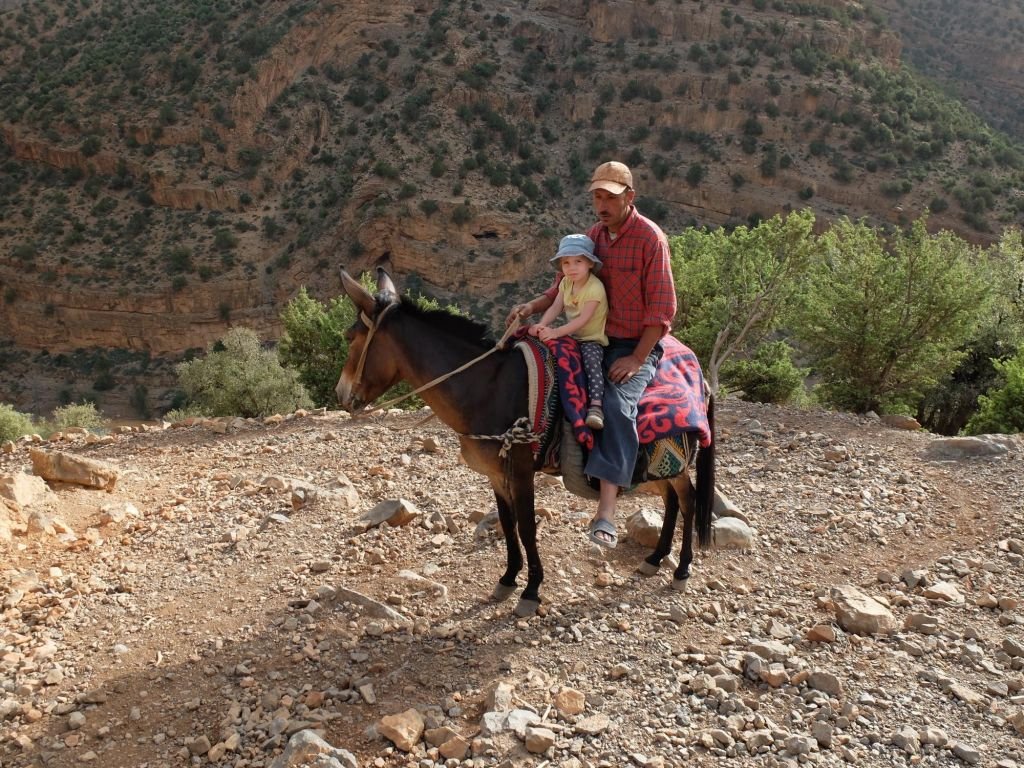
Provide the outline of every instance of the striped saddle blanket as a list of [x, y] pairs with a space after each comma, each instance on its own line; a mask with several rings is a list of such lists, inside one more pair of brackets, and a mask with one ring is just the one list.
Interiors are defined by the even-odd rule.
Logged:
[[[712, 438], [706, 415], [703, 377], [697, 358], [691, 350], [673, 337], [667, 335], [662, 341], [664, 352], [654, 379], [639, 403], [637, 425], [641, 448], [634, 477], [636, 483], [678, 475], [689, 462], [694, 434], [702, 447], [710, 446]], [[585, 423], [587, 407], [586, 378], [578, 345], [574, 339], [565, 337], [545, 342], [523, 335], [516, 344], [526, 359], [530, 384], [529, 406], [534, 432], [542, 436], [534, 446], [535, 468], [548, 472], [565, 472], [569, 469], [561, 454], [575, 445], [584, 453], [594, 447], [595, 435]]]

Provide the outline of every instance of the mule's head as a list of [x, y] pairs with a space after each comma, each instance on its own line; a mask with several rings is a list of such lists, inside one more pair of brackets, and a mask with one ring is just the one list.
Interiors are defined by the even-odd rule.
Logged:
[[342, 268], [341, 275], [344, 290], [356, 306], [358, 318], [345, 334], [349, 344], [348, 356], [335, 390], [340, 406], [352, 413], [376, 399], [399, 381], [400, 375], [392, 343], [379, 324], [389, 309], [396, 309], [400, 301], [392, 280], [382, 268], [378, 268], [377, 297], [372, 295]]

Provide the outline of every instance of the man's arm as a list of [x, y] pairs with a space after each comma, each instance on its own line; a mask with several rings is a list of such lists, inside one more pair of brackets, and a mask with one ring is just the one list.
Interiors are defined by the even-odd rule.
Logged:
[[652, 232], [653, 239], [643, 261], [642, 281], [645, 309], [643, 321], [644, 326], [661, 326], [661, 337], [670, 332], [677, 308], [677, 297], [671, 267], [671, 255], [667, 239], [663, 233]]
[[558, 292], [558, 287], [563, 275], [559, 273], [556, 277], [551, 287], [544, 291], [544, 293], [528, 302], [523, 303], [513, 306], [506, 320], [506, 326], [511, 325], [514, 320], [518, 317], [524, 319], [538, 312], [543, 312], [551, 307]]
[[[548, 326], [557, 318], [564, 308], [564, 301], [560, 292], [555, 297], [552, 303], [546, 310], [537, 324], [539, 326]], [[547, 299], [546, 295], [540, 298]]]

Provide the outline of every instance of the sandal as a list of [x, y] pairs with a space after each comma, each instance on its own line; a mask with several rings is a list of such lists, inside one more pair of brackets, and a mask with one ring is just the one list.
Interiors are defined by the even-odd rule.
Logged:
[[[595, 518], [591, 520], [588, 529], [588, 537], [590, 541], [600, 546], [610, 549], [614, 549], [617, 544], [617, 534], [615, 524], [602, 518]], [[599, 533], [604, 534], [607, 538], [598, 535]]]

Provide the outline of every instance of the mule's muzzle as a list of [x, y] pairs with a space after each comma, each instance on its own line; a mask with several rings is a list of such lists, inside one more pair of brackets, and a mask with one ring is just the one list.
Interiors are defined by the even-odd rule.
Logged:
[[361, 410], [365, 402], [357, 396], [349, 382], [343, 377], [336, 386], [335, 391], [337, 401], [341, 408], [351, 413]]

